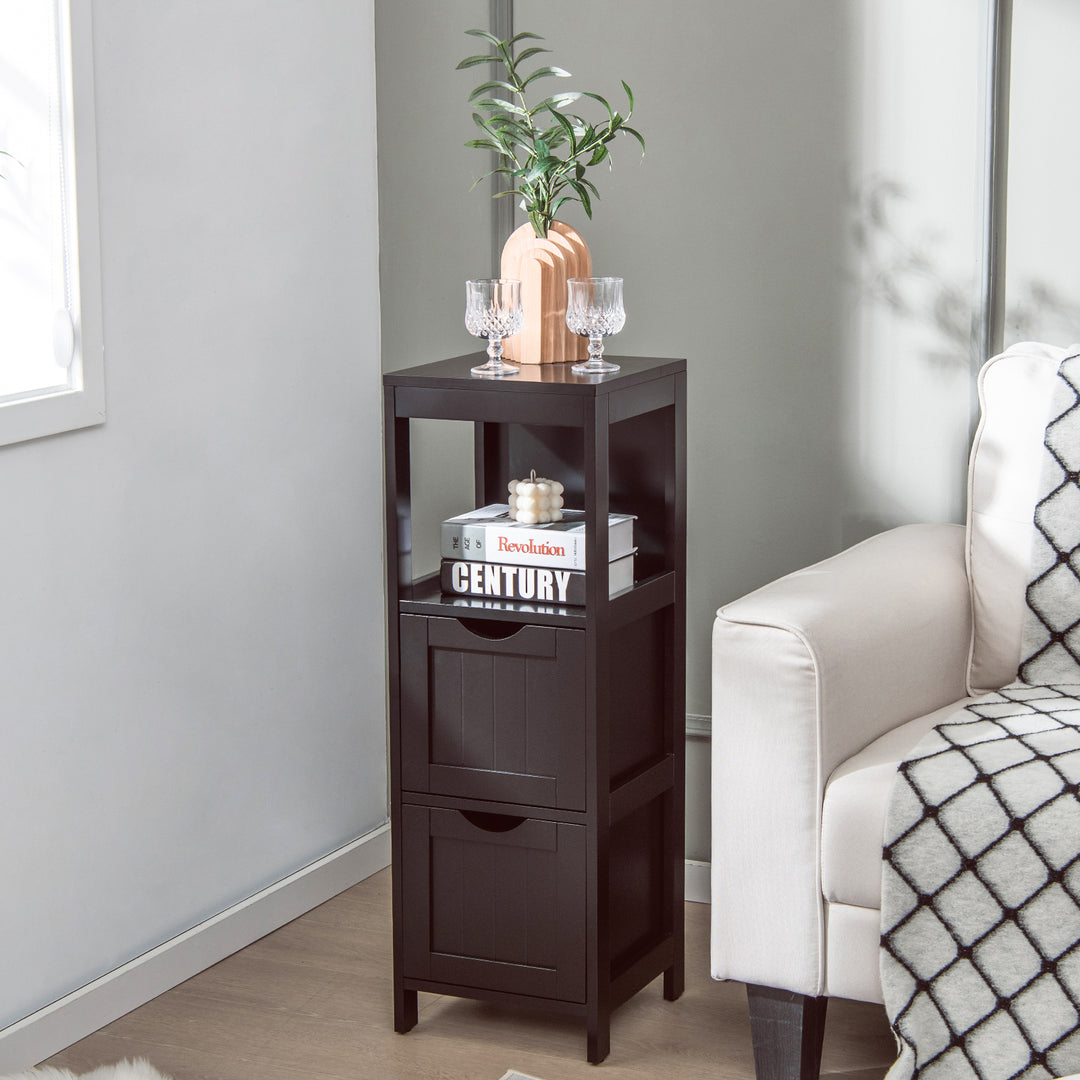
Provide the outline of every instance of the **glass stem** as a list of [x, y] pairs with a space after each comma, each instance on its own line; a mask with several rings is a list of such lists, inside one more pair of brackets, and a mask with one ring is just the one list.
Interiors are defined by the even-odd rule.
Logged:
[[603, 335], [597, 335], [595, 336], [590, 336], [588, 350], [590, 361], [601, 361], [603, 350]]
[[501, 336], [497, 337], [489, 337], [489, 342], [487, 351], [491, 364], [496, 365], [501, 364], [503, 349]]

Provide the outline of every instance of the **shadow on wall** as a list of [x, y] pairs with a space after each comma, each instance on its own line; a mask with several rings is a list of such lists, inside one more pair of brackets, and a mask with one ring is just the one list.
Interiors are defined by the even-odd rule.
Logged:
[[[853, 196], [855, 211], [852, 234], [862, 269], [858, 286], [861, 298], [885, 308], [897, 317], [931, 331], [932, 339], [924, 358], [936, 368], [960, 371], [967, 370], [976, 313], [974, 279], [951, 278], [943, 268], [944, 231], [925, 225], [916, 230], [899, 226], [897, 218], [915, 201], [906, 185], [882, 176]], [[1080, 319], [1080, 302], [1066, 296], [1048, 281], [1032, 278], [1022, 280], [1006, 299], [1006, 323], [1011, 341], [1039, 339], [1059, 343], [1075, 340]]]

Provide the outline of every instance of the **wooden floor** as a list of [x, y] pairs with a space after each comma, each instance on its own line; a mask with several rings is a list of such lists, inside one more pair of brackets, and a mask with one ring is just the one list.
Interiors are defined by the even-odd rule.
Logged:
[[[677, 1080], [753, 1080], [752, 1056], [743, 985], [713, 982], [708, 973], [708, 905], [687, 903], [687, 990], [677, 1003], [664, 1002], [659, 979], [618, 1010], [613, 1019], [611, 1053], [598, 1072], [584, 1061], [584, 1027], [576, 1021], [455, 998], [420, 995], [420, 1023], [409, 1035], [397, 1035], [392, 1031], [390, 873], [385, 870], [53, 1057], [48, 1063], [80, 1071], [139, 1055], [176, 1080], [400, 1080], [498, 1080], [510, 1068], [547, 1080], [594, 1077]], [[880, 1080], [892, 1060], [893, 1044], [880, 1007], [838, 1000], [830, 1003], [822, 1072], [837, 1080]]]

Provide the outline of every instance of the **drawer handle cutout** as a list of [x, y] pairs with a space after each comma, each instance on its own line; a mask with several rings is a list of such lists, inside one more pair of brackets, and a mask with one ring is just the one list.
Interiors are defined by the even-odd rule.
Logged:
[[518, 827], [526, 821], [526, 817], [475, 811], [460, 811], [461, 815], [474, 827], [486, 832], [497, 833], [509, 832]]
[[469, 618], [459, 618], [458, 621], [461, 626], [475, 636], [491, 640], [501, 640], [510, 638], [526, 628], [524, 625], [510, 622]]

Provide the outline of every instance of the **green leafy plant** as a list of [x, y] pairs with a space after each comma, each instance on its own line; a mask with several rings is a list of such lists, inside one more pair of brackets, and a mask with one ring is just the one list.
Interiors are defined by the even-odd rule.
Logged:
[[[599, 197], [596, 187], [586, 176], [586, 169], [611, 159], [609, 144], [622, 132], [638, 140], [644, 154], [645, 142], [641, 134], [627, 124], [635, 104], [630, 86], [621, 82], [629, 104], [625, 117], [598, 94], [573, 91], [552, 95], [530, 105], [527, 92], [539, 79], [571, 77], [569, 72], [554, 66], [541, 66], [525, 75], [519, 65], [548, 49], [533, 45], [517, 51], [519, 42], [544, 40], [539, 35], [523, 31], [504, 41], [486, 31], [474, 29], [465, 33], [488, 41], [495, 49], [495, 54], [469, 56], [457, 65], [458, 70], [496, 62], [505, 70], [505, 78], [484, 82], [470, 94], [474, 121], [484, 135], [468, 141], [465, 145], [496, 152], [503, 162], [476, 182], [501, 173], [511, 179], [511, 189], [495, 196], [519, 196], [537, 236], [543, 238], [562, 205], [569, 201], [579, 201], [588, 217], [592, 218], [592, 201]], [[594, 124], [566, 109], [581, 98], [593, 99], [606, 109], [607, 119]]]

